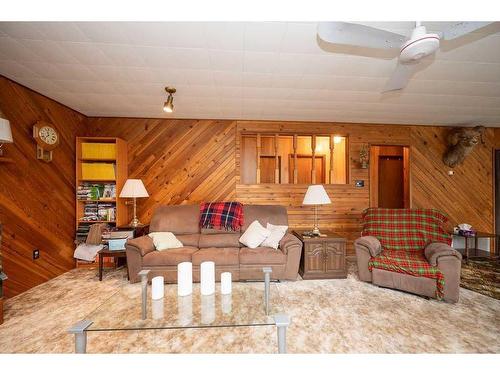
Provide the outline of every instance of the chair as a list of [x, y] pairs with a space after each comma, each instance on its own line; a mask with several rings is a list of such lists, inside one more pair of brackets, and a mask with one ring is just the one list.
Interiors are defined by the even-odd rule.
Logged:
[[451, 247], [451, 236], [443, 227], [447, 221], [447, 217], [436, 209], [399, 209], [369, 208], [363, 212], [362, 218], [363, 222], [362, 236], [354, 242], [360, 280], [372, 283], [379, 286], [402, 290], [412, 293], [449, 302], [457, 302], [459, 298], [459, 292], [461, 261], [461, 254]]

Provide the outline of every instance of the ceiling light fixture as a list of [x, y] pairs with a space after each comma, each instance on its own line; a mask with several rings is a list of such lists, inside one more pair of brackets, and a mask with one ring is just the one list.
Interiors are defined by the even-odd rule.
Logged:
[[174, 109], [173, 100], [173, 95], [176, 91], [176, 89], [172, 87], [166, 87], [165, 90], [168, 94], [168, 96], [167, 100], [164, 104], [163, 109], [163, 111], [168, 113], [172, 113]]

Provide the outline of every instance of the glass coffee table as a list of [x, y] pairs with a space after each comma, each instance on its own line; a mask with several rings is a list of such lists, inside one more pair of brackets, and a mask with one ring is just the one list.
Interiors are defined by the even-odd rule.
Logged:
[[245, 327], [276, 326], [278, 338], [278, 353], [286, 353], [286, 330], [290, 323], [290, 318], [284, 312], [277, 286], [270, 282], [271, 274], [271, 267], [263, 269], [264, 284], [258, 283], [232, 282], [232, 293], [228, 295], [220, 295], [218, 284], [214, 295], [207, 296], [201, 296], [199, 284], [193, 284], [193, 293], [189, 296], [183, 297], [177, 296], [177, 284], [165, 284], [165, 297], [160, 300], [152, 300], [148, 280], [149, 270], [140, 271], [141, 284], [128, 284], [114, 294], [84, 319], [70, 328], [68, 332], [75, 335], [75, 353], [86, 353], [87, 332], [159, 330], [234, 327]]

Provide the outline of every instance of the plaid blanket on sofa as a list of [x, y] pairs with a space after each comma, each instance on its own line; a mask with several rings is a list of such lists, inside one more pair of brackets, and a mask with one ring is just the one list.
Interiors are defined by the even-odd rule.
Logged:
[[451, 245], [451, 236], [443, 229], [443, 225], [448, 221], [447, 217], [439, 211], [434, 209], [399, 209], [369, 208], [364, 211], [362, 216], [363, 222], [362, 236], [373, 236], [380, 240], [383, 250], [423, 251], [426, 245], [433, 242], [441, 242]]
[[444, 286], [445, 282], [443, 273], [436, 267], [430, 265], [423, 252], [410, 252], [404, 251], [383, 250], [379, 256], [371, 258], [368, 264], [368, 268], [371, 272], [375, 268], [382, 269], [394, 272], [403, 273], [415, 276], [431, 278], [436, 280], [436, 299], [442, 299], [444, 292]]
[[243, 207], [241, 203], [237, 202], [208, 202], [200, 204], [200, 227], [205, 228], [224, 229], [234, 231], [239, 231], [243, 224]]
[[442, 272], [436, 267], [430, 265], [424, 255], [424, 247], [433, 242], [442, 242], [451, 245], [451, 237], [443, 228], [443, 224], [447, 222], [446, 216], [437, 210], [431, 209], [396, 209], [368, 208], [363, 214], [363, 236], [374, 236], [381, 242], [382, 252], [379, 256], [371, 258], [368, 265], [370, 271], [375, 268], [417, 276], [431, 278], [436, 280], [436, 298], [441, 299], [443, 295], [445, 281]]

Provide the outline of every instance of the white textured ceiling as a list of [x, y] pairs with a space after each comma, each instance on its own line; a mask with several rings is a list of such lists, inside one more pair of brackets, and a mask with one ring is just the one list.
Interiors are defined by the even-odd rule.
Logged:
[[[362, 48], [333, 46], [320, 41], [316, 35], [316, 23], [268, 22], [235, 23], [165, 22], [158, 23], [78, 22], [0, 22], [0, 74], [12, 79], [87, 115], [97, 116], [257, 119], [448, 125], [474, 123], [500, 127], [500, 23], [496, 23], [459, 39], [441, 43], [441, 49], [427, 68], [418, 72], [407, 88], [400, 92], [380, 93], [396, 65], [395, 54]], [[371, 22], [366, 24], [409, 35], [414, 24], [410, 22]], [[175, 113], [167, 115], [162, 111], [166, 85], [176, 87]], [[429, 31], [441, 31], [449, 22], [424, 22]]]

